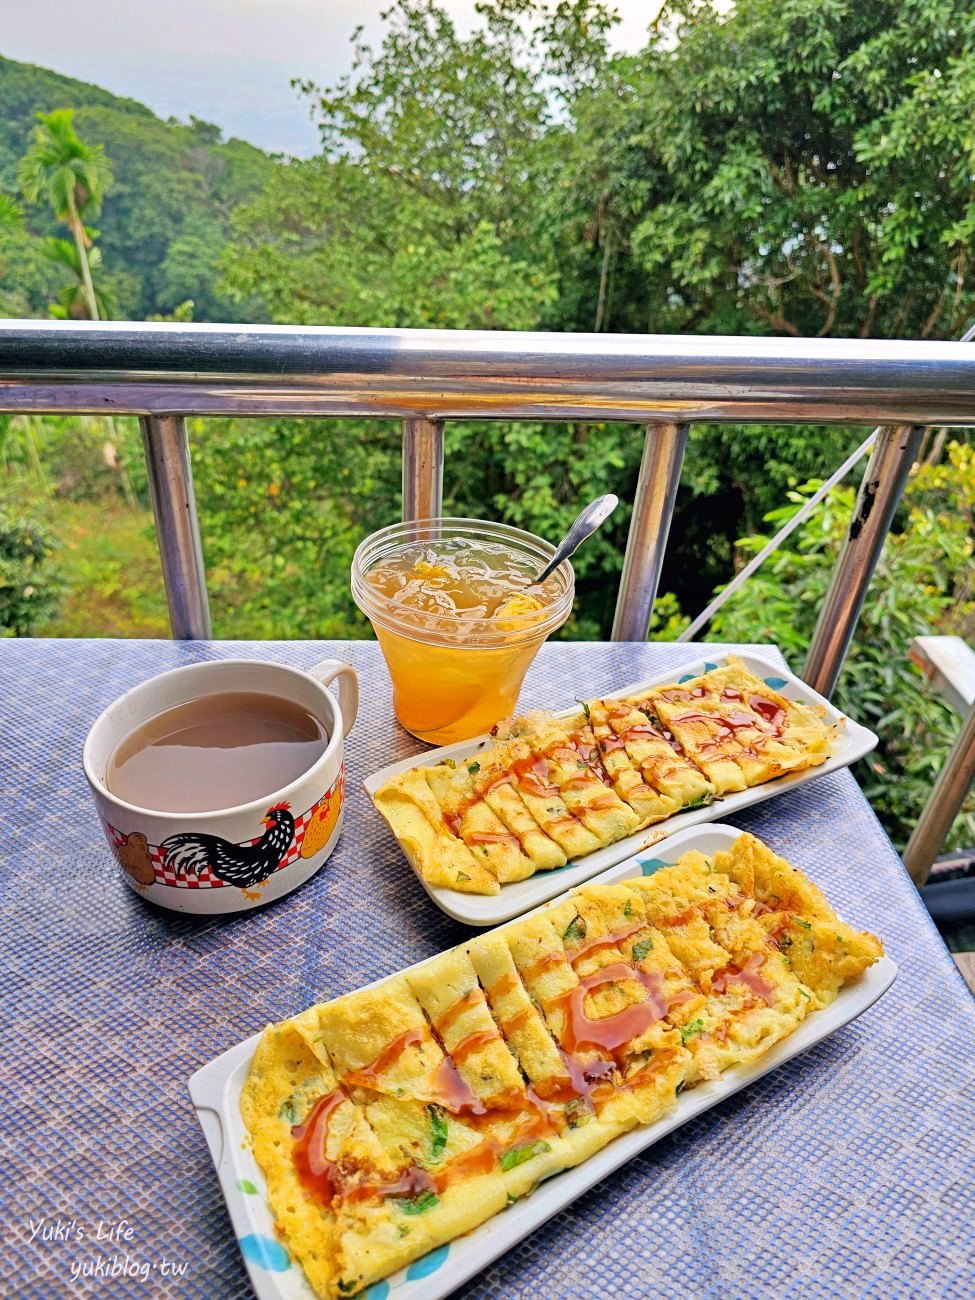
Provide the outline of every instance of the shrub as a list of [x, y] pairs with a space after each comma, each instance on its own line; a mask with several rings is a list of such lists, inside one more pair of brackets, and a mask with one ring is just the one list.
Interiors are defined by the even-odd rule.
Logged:
[[56, 544], [52, 534], [32, 521], [0, 515], [0, 635], [28, 636], [35, 623], [51, 615], [59, 603], [62, 587], [56, 569], [50, 562]]

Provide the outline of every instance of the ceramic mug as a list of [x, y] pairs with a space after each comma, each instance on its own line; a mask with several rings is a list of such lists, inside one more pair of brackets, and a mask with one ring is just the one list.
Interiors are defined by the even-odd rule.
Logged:
[[[263, 661], [219, 660], [178, 668], [153, 678], [121, 696], [100, 715], [90, 730], [83, 753], [84, 769], [111, 849], [129, 886], [154, 903], [181, 912], [212, 914], [238, 912], [265, 904], [289, 893], [317, 872], [330, 855], [341, 831], [344, 797], [344, 739], [355, 721], [360, 697], [355, 669], [343, 662], [328, 658], [307, 671]], [[138, 807], [115, 796], [104, 783], [111, 756], [122, 739], [155, 715], [196, 698], [239, 692], [269, 694], [290, 700], [317, 718], [329, 739], [325, 751], [307, 771], [283, 788], [252, 802], [211, 812], [169, 813]], [[338, 703], [326, 687], [337, 678]], [[232, 875], [242, 883], [236, 884], [223, 877]], [[212, 836], [222, 842], [217, 853]]]

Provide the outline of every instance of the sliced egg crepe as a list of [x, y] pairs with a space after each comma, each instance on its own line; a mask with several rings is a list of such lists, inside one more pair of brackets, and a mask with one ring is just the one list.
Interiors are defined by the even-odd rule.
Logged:
[[644, 707], [670, 730], [686, 756], [709, 778], [718, 794], [744, 789], [773, 779], [788, 772], [820, 764], [829, 756], [831, 734], [814, 708], [788, 700], [748, 672], [739, 661], [731, 658], [726, 665], [680, 685], [655, 689], [648, 694]]
[[620, 1134], [664, 1116], [684, 1088], [758, 1057], [882, 955], [881, 943], [841, 922], [816, 886], [750, 834], [713, 859], [691, 851], [670, 867], [616, 884], [583, 886], [562, 900], [377, 985], [321, 1004], [266, 1030], [255, 1052], [240, 1104], [282, 1241], [322, 1300], [353, 1295], [491, 1217], [551, 1175], [582, 1162]]
[[707, 805], [725, 793], [744, 790], [791, 772], [823, 763], [829, 755], [837, 728], [827, 726], [816, 709], [787, 699], [748, 672], [740, 660], [730, 656], [726, 665], [687, 681], [657, 688], [638, 698], [594, 699], [568, 720], [538, 710], [495, 727], [493, 744], [474, 759], [413, 768], [389, 780], [374, 796], [375, 804], [420, 875], [429, 883], [470, 893], [497, 894], [503, 884], [566, 865], [682, 811]]

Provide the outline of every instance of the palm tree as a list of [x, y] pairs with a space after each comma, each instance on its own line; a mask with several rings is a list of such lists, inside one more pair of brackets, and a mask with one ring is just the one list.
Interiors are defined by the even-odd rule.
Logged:
[[45, 257], [70, 271], [74, 279], [61, 291], [59, 304], [52, 304], [50, 310], [52, 317], [60, 319], [91, 319], [88, 293], [93, 294], [97, 314], [94, 319], [111, 320], [114, 305], [107, 290], [95, 282], [102, 265], [102, 256], [99, 248], [91, 247], [87, 254], [88, 284], [84, 278], [84, 265], [80, 259], [76, 246], [67, 240], [55, 237], [47, 237], [42, 241], [41, 250]]
[[82, 219], [96, 214], [111, 180], [111, 173], [102, 145], [89, 146], [80, 139], [73, 126], [74, 110], [61, 109], [46, 113], [38, 113], [39, 124], [31, 133], [29, 149], [20, 163], [17, 179], [27, 200], [36, 204], [47, 198], [57, 218], [67, 224], [75, 243], [87, 314], [91, 320], [99, 320], [98, 304], [92, 281], [88, 253], [90, 240]]
[[0, 231], [17, 229], [23, 224], [23, 215], [19, 206], [13, 198], [0, 192]]
[[[23, 214], [17, 202], [9, 195], [0, 192], [0, 235], [20, 229], [23, 224]], [[5, 264], [0, 260], [0, 278], [2, 278], [5, 270]]]

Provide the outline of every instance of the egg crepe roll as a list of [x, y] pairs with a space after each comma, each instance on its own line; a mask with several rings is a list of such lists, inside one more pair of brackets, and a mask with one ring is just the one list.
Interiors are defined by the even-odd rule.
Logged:
[[[635, 967], [645, 984], [663, 1005], [665, 1023], [679, 1030], [694, 1017], [704, 1002], [705, 996], [691, 978], [686, 968], [671, 950], [664, 932], [653, 925], [646, 911], [645, 899], [641, 892], [631, 888], [633, 881], [625, 881], [622, 885], [632, 902], [628, 915], [640, 918], [640, 928], [624, 936], [619, 946], [627, 961]], [[582, 886], [578, 892], [585, 898], [591, 890], [598, 891], [599, 886]]]
[[754, 900], [752, 914], [781, 953], [785, 962], [811, 996], [810, 1009], [821, 1009], [834, 1000], [842, 985], [853, 979], [882, 955], [882, 945], [874, 935], [856, 930], [837, 916], [820, 889], [810, 880], [751, 834], [742, 834], [729, 851], [715, 854], [715, 867], [732, 879], [743, 892]]
[[738, 659], [730, 658], [728, 665], [676, 686], [652, 690], [647, 697], [654, 711], [673, 733], [687, 755], [712, 780], [718, 793], [746, 789], [786, 773], [822, 763], [828, 756], [832, 733], [813, 708], [786, 699], [746, 670]]
[[391, 778], [373, 798], [424, 880], [471, 893], [497, 894], [501, 885], [578, 860], [683, 810], [707, 805], [722, 794], [741, 790], [825, 762], [843, 723], [826, 726], [821, 709], [790, 700], [747, 671], [741, 660], [730, 655], [726, 665], [674, 684], [657, 687], [632, 698], [598, 699], [584, 704], [582, 712], [562, 719], [540, 710], [497, 724], [493, 745], [484, 745], [469, 762], [448, 761]]
[[615, 1129], [576, 1136], [568, 1123], [557, 1122], [549, 1108], [528, 1092], [518, 1061], [501, 1032], [468, 954], [457, 948], [412, 973], [409, 980], [460, 1075], [486, 1110], [475, 1119], [483, 1147], [492, 1148], [509, 1198], [522, 1196], [540, 1179], [580, 1161], [615, 1135]]
[[627, 882], [628, 886], [644, 898], [648, 920], [665, 936], [669, 949], [684, 966], [694, 983], [702, 987], [712, 973], [729, 963], [730, 953], [715, 940], [703, 906], [714, 897], [722, 898], [734, 892], [733, 883], [711, 878], [713, 873], [702, 854], [692, 851], [683, 856], [676, 865], [658, 870], [648, 877], [640, 877]]
[[341, 1086], [357, 1103], [385, 1156], [388, 1178], [351, 1182], [337, 1209], [337, 1230], [341, 1237], [341, 1276], [346, 1291], [360, 1289], [493, 1214], [507, 1202], [504, 1180], [493, 1164], [473, 1163], [464, 1182], [442, 1187], [436, 1181], [439, 1166], [468, 1160], [483, 1145], [483, 1135], [463, 1120], [471, 1090], [458, 1087], [455, 1074], [405, 976], [395, 976], [376, 989], [368, 989], [319, 1006], [319, 1026]]
[[[528, 992], [541, 1010], [547, 1026], [581, 1081], [593, 1087], [584, 1090], [601, 1099], [600, 1119], [627, 1127], [658, 1115], [660, 1099], [668, 1090], [659, 1080], [671, 1078], [670, 1095], [679, 1080], [682, 1055], [677, 1036], [657, 1033], [658, 1009], [634, 972], [612, 960], [612, 951], [591, 950], [583, 920], [574, 907], [575, 898], [523, 923], [508, 939], [512, 954]], [[646, 1066], [652, 1047], [659, 1040], [674, 1050], [660, 1054], [659, 1064], [664, 1073], [648, 1070], [643, 1081], [649, 1086], [617, 1090], [601, 1085], [618, 1074], [634, 1073], [632, 1065]], [[570, 956], [576, 955], [580, 970], [574, 968]]]
[[556, 1100], [570, 1089], [571, 1081], [566, 1062], [545, 1022], [540, 1010], [525, 987], [504, 935], [497, 932], [489, 932], [479, 936], [467, 946], [466, 952], [482, 987], [494, 1018], [516, 1058], [522, 1074], [545, 1101]]
[[[604, 1021], [638, 1006], [642, 1014], [629, 1015], [625, 1040], [619, 1048], [608, 1043], [606, 1048], [625, 1072], [631, 1058], [642, 1058], [646, 1052], [678, 1044], [664, 1020], [666, 1009], [656, 990], [643, 981], [637, 968], [629, 962], [624, 946], [626, 939], [646, 931], [646, 918], [634, 914], [630, 892], [621, 885], [606, 885], [595, 895], [578, 892], [570, 899], [550, 910], [548, 915], [556, 931], [561, 931], [565, 953], [573, 972], [586, 989], [582, 1010], [593, 1023], [591, 1028], [583, 1022], [582, 1033], [591, 1032], [597, 1042]], [[623, 915], [628, 904], [631, 910], [628, 916]]]
[[567, 722], [555, 719], [540, 719], [533, 732], [533, 748], [547, 762], [549, 779], [556, 785], [567, 807], [597, 838], [601, 846], [613, 843], [639, 828], [640, 818], [603, 779], [604, 773], [592, 733], [581, 718]]
[[577, 891], [573, 898], [549, 911], [555, 930], [562, 930], [566, 954], [581, 990], [570, 1000], [567, 1031], [562, 1043], [573, 1048], [578, 1041], [600, 1049], [614, 1062], [616, 1083], [598, 1085], [592, 1094], [602, 1120], [625, 1125], [654, 1122], [669, 1106], [677, 1086], [682, 1082], [689, 1060], [678, 1031], [665, 1019], [670, 1006], [656, 977], [646, 975], [632, 959], [628, 941], [649, 935], [645, 914], [641, 914], [641, 900], [621, 885], [607, 885], [596, 891]]
[[602, 842], [569, 808], [562, 797], [557, 783], [552, 780], [547, 760], [536, 752], [525, 737], [513, 734], [499, 737], [498, 750], [498, 764], [512, 775], [510, 788], [516, 793], [539, 828], [562, 849], [568, 859], [584, 856], [600, 847]]
[[474, 1095], [490, 1106], [526, 1107], [528, 1103], [524, 1082], [516, 1061], [495, 1021], [472, 964], [463, 949], [457, 948], [411, 973], [407, 978], [446, 1053], [450, 1056], [459, 1074]]
[[555, 1041], [566, 1053], [592, 1071], [591, 1078], [605, 1077], [611, 1072], [612, 1060], [608, 1052], [594, 1046], [574, 1044], [568, 1034], [569, 1021], [567, 1000], [581, 985], [566, 955], [561, 935], [547, 913], [527, 917], [505, 936], [516, 967], [530, 997], [539, 1010]]
[[637, 761], [629, 756], [624, 743], [609, 722], [607, 701], [593, 700], [590, 705], [591, 726], [603, 767], [610, 779], [617, 794], [634, 809], [643, 826], [665, 819], [681, 809], [681, 800], [670, 794], [666, 794], [648, 782]]
[[441, 810], [445, 824], [450, 832], [461, 839], [475, 858], [501, 883], [522, 880], [532, 875], [535, 869], [531, 860], [522, 850], [519, 839], [499, 818], [477, 792], [471, 771], [451, 762], [424, 769], [424, 775]]
[[596, 700], [590, 707], [601, 734], [600, 742], [604, 764], [612, 760], [618, 768], [623, 755], [637, 767], [645, 783], [674, 805], [672, 811], [712, 798], [715, 790], [708, 777], [689, 761], [676, 740], [672, 742], [662, 724], [656, 725], [634, 699]]
[[678, 864], [654, 873], [648, 880], [631, 882], [647, 899], [648, 913], [653, 916], [671, 948], [691, 971], [690, 955], [696, 956], [692, 978], [705, 995], [704, 1003], [695, 1007], [693, 1017], [685, 1019], [680, 1032], [696, 1063], [687, 1080], [713, 1078], [730, 1065], [748, 1063], [795, 1027], [805, 1015], [810, 998], [786, 967], [759, 924], [751, 917], [752, 901], [703, 854], [693, 851], [683, 855]]
[[265, 1174], [269, 1205], [293, 1255], [318, 1294], [333, 1294], [339, 1271], [337, 1217], [330, 1200], [306, 1195], [293, 1158], [297, 1134], [328, 1106], [322, 1129], [322, 1165], [353, 1169], [357, 1153], [366, 1157], [370, 1168], [391, 1172], [390, 1165], [353, 1104], [336, 1091], [337, 1082], [333, 1071], [312, 1049], [291, 1023], [267, 1027], [258, 1045], [241, 1096], [241, 1112], [252, 1137], [255, 1158]]
[[484, 801], [507, 828], [517, 837], [523, 852], [530, 860], [535, 870], [550, 870], [566, 865], [566, 853], [558, 843], [545, 833], [513, 786], [515, 776], [496, 762], [480, 764], [475, 783]]
[[426, 881], [459, 891], [491, 895], [500, 892], [500, 885], [496, 877], [483, 863], [478, 861], [459, 837], [452, 833], [421, 769], [412, 769], [393, 778], [376, 793], [374, 803], [389, 825], [404, 851]]
[[587, 742], [571, 728], [540, 711], [498, 730], [495, 766], [509, 775], [509, 783], [540, 828], [571, 857], [581, 856], [616, 840], [635, 829], [639, 822], [631, 810], [603, 781], [584, 756], [594, 748], [591, 736]]

